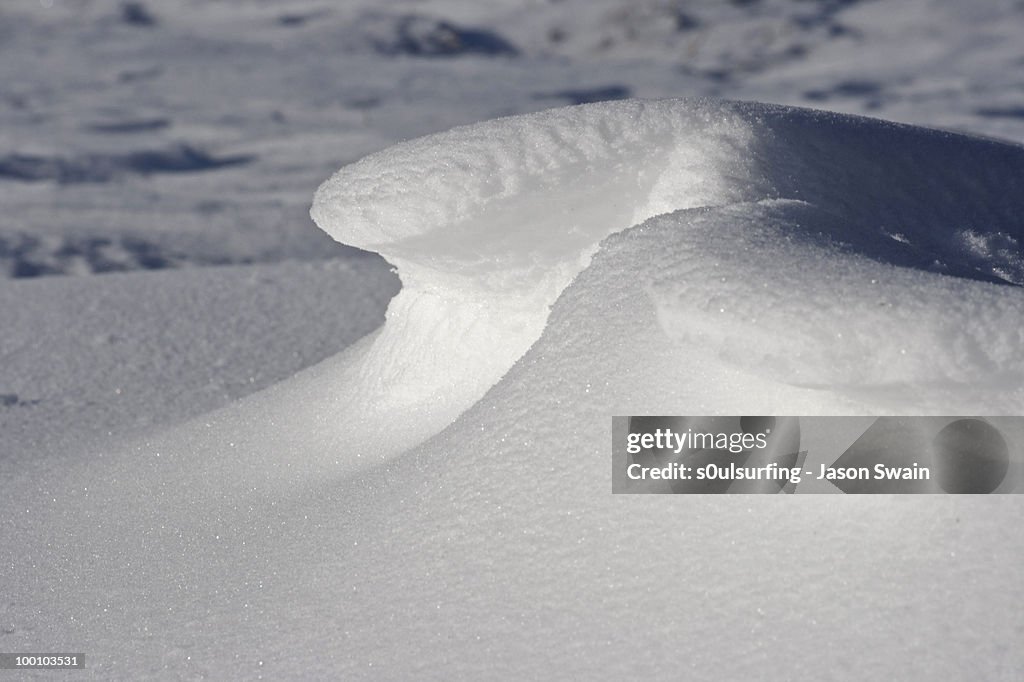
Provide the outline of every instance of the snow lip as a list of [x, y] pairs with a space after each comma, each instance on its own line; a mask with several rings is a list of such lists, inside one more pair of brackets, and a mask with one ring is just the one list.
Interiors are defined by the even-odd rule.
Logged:
[[[680, 99], [672, 100], [626, 100], [573, 106], [483, 122], [404, 142], [341, 169], [317, 189], [310, 214], [333, 239], [379, 253], [397, 267], [403, 288], [390, 304], [385, 325], [364, 354], [349, 367], [360, 378], [353, 390], [382, 420], [395, 409], [417, 413], [422, 428], [370, 461], [385, 457], [439, 431], [484, 395], [542, 335], [553, 302], [587, 266], [605, 238], [658, 216], [688, 209], [707, 209], [781, 200], [810, 206], [826, 234], [805, 231], [787, 236], [810, 244], [824, 240], [856, 254], [899, 267], [1010, 285], [1019, 273], [1019, 249], [1008, 248], [1023, 242], [1019, 195], [1009, 191], [1024, 175], [1024, 147], [953, 133], [844, 114], [750, 102]], [[995, 264], [977, 244], [990, 244], [1002, 260]]]
[[476, 401], [528, 350], [544, 330], [551, 304], [589, 262], [602, 239], [668, 210], [728, 204], [767, 192], [754, 173], [753, 131], [734, 104], [707, 100], [631, 101], [576, 106], [488, 121], [402, 143], [343, 168], [317, 189], [310, 215], [335, 240], [378, 252], [396, 267], [404, 288], [389, 304], [386, 323], [362, 359], [358, 374], [370, 412], [415, 411], [434, 434]]
[[[671, 100], [623, 100], [556, 108], [535, 113], [494, 119], [403, 142], [342, 168], [317, 189], [310, 213], [315, 223], [339, 241], [371, 250], [474, 218], [503, 200], [524, 193], [558, 189], [551, 180], [565, 172], [582, 169], [599, 170], [599, 163], [658, 162], [637, 152], [657, 152], [653, 142], [663, 143], [669, 154], [688, 144], [697, 144], [694, 134], [713, 127], [715, 123], [742, 128], [741, 103], [702, 98]], [[630, 152], [629, 144], [639, 144], [644, 148]]]

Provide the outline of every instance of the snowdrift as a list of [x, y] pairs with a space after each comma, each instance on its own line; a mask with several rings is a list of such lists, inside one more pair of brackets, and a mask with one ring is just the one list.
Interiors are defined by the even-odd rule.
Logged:
[[752, 414], [1019, 413], [1024, 406], [1023, 148], [987, 140], [813, 111], [708, 101], [629, 102], [576, 107], [484, 123], [401, 144], [342, 170], [318, 190], [311, 214], [339, 241], [378, 251], [396, 266], [403, 283], [380, 330], [336, 357], [212, 415], [85, 464], [49, 462], [21, 475], [2, 507], [6, 541], [0, 555], [11, 590], [9, 651], [40, 641], [91, 652], [90, 668], [99, 677], [250, 677], [503, 678], [739, 677], [841, 679], [856, 676], [1010, 679], [1021, 666], [1018, 511], [1014, 499], [762, 499], [611, 496], [611, 414]]

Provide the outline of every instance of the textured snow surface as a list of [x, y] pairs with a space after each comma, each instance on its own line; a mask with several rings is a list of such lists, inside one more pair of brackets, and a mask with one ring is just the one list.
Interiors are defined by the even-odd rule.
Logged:
[[3, 500], [4, 649], [85, 650], [95, 678], [539, 678], [858, 679], [869, 678], [1015, 679], [1024, 663], [1018, 498], [738, 498], [611, 496], [610, 415], [636, 413], [1019, 414], [1024, 406], [1024, 298], [1018, 285], [1024, 210], [1024, 148], [879, 121], [774, 106], [675, 100], [591, 105], [493, 121], [406, 143], [341, 170], [318, 191], [312, 215], [334, 238], [383, 252], [404, 282], [381, 330], [293, 378], [123, 450], [30, 462], [13, 473]]

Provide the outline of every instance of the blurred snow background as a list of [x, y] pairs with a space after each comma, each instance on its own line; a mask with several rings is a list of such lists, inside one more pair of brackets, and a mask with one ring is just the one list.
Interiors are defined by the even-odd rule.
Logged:
[[1018, 0], [821, 0], [506, 0], [486, 3], [454, 0], [314, 2], [307, 0], [165, 0], [147, 3], [100, 0], [20, 0], [0, 6], [0, 225], [0, 276], [21, 277], [308, 259], [352, 254], [312, 227], [306, 214], [312, 189], [338, 167], [401, 140], [480, 120], [580, 102], [631, 97], [653, 98], [701, 95], [803, 105], [1024, 141], [1024, 4]]

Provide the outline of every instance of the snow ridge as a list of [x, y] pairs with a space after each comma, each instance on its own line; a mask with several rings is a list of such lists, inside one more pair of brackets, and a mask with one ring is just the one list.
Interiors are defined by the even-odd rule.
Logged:
[[412, 410], [437, 431], [484, 394], [541, 334], [552, 302], [589, 261], [602, 238], [663, 212], [694, 207], [723, 205], [766, 194], [770, 186], [755, 173], [752, 126], [730, 104], [699, 100], [685, 103], [629, 101], [567, 108], [486, 122], [403, 143], [342, 169], [318, 189], [310, 213], [319, 226], [340, 242], [379, 252], [398, 268], [404, 290], [390, 303], [384, 328], [360, 363], [359, 393], [367, 410]]
[[[414, 411], [420, 430], [393, 441], [402, 448], [443, 427], [482, 396], [540, 336], [554, 301], [591, 259], [602, 239], [660, 214], [770, 200], [792, 200], [811, 207], [807, 221], [790, 224], [784, 238], [896, 266], [990, 282], [1015, 283], [1019, 256], [1004, 247], [1020, 244], [1024, 155], [1019, 147], [947, 133], [848, 116], [776, 106], [696, 100], [632, 101], [570, 107], [486, 122], [403, 143], [340, 170], [317, 190], [311, 213], [318, 225], [340, 242], [379, 252], [398, 268], [404, 289], [391, 303], [384, 328], [358, 363], [360, 379], [353, 385], [367, 414]], [[677, 240], [687, 254], [712, 238], [683, 224]], [[1003, 247], [995, 260], [984, 257], [985, 234]], [[808, 368], [811, 377], [843, 376]], [[738, 356], [751, 347], [726, 343]], [[863, 346], [849, 347], [849, 357], [861, 357]]]

